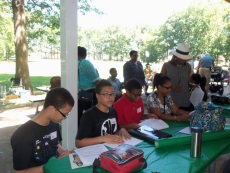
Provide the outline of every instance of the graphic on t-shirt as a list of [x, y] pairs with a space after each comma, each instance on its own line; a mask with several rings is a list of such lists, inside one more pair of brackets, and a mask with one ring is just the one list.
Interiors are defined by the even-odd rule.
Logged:
[[117, 123], [116, 118], [110, 118], [112, 119], [107, 119], [102, 123], [101, 130], [101, 134], [102, 136], [106, 134], [106, 133], [110, 134], [114, 134], [117, 130]]
[[36, 161], [37, 162], [46, 163], [50, 157], [55, 156], [57, 156], [57, 150], [58, 140], [57, 135], [54, 139], [54, 137], [57, 132], [53, 132], [48, 135], [45, 135], [41, 140], [37, 140], [35, 143], [34, 149], [35, 153], [34, 158]]

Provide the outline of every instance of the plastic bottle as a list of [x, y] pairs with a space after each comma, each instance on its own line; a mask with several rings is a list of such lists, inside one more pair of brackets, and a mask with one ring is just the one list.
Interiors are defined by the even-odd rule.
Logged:
[[203, 129], [200, 127], [191, 127], [191, 144], [190, 153], [191, 157], [198, 158], [201, 156], [202, 140], [202, 135]]
[[20, 78], [20, 87], [22, 87], [22, 78]]

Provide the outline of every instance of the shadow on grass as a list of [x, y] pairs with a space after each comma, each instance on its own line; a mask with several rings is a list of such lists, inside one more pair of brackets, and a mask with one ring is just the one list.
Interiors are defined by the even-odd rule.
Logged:
[[[36, 92], [36, 87], [41, 86], [49, 86], [50, 84], [50, 78], [52, 77], [48, 76], [30, 76], [30, 79], [32, 86]], [[0, 80], [0, 85], [5, 85], [8, 89], [11, 85], [10, 79], [13, 77], [15, 77], [15, 74], [1, 74], [0, 77], [1, 75]]]
[[34, 107], [35, 110], [36, 106], [35, 103], [29, 102], [29, 101], [25, 103], [11, 103], [10, 101], [10, 103], [6, 101], [7, 102], [3, 105], [1, 101], [0, 104], [0, 113], [10, 109], [20, 108], [25, 107]]

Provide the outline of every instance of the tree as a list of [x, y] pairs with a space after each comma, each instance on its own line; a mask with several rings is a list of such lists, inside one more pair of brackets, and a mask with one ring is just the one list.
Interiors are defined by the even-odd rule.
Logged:
[[221, 2], [217, 2], [214, 4], [207, 5], [197, 4], [192, 6], [187, 9], [180, 12], [174, 14], [168, 18], [168, 19], [161, 27], [159, 36], [163, 42], [167, 45], [167, 47], [171, 49], [176, 46], [180, 42], [186, 42], [190, 45], [190, 49], [191, 53], [195, 56], [201, 53], [209, 52], [212, 56], [217, 58], [218, 56], [226, 54], [226, 46], [224, 46], [226, 38], [223, 34], [224, 27], [226, 26], [226, 22], [224, 22], [224, 18], [226, 18], [226, 14], [229, 14], [229, 8], [222, 8], [226, 5]]
[[13, 17], [14, 23], [15, 43], [16, 64], [16, 72], [15, 77], [20, 78], [22, 78], [23, 84], [27, 90], [28, 89], [32, 91], [30, 92], [33, 93], [33, 89], [30, 80], [29, 70], [28, 63], [28, 51], [27, 47], [26, 30], [26, 17], [24, 5], [24, 0], [12, 0]]
[[109, 55], [109, 59], [111, 62], [112, 58], [114, 58], [118, 59], [119, 55], [122, 57], [119, 59], [123, 59], [123, 56], [127, 56], [128, 54], [131, 49], [131, 43], [130, 45], [131, 39], [131, 33], [133, 32], [127, 32], [129, 31], [125, 28], [120, 27], [116, 25], [113, 26], [111, 26], [104, 30], [105, 35], [103, 40], [104, 40], [106, 46], [104, 48], [103, 52]]
[[[33, 93], [33, 88], [31, 84], [30, 79], [28, 64], [28, 55], [27, 32], [27, 19], [32, 19], [28, 21], [28, 26], [31, 28], [35, 26], [35, 33], [32, 29], [31, 30], [30, 35], [37, 39], [44, 40], [45, 38], [48, 43], [55, 43], [56, 39], [54, 37], [60, 37], [60, 0], [55, 1], [51, 1], [35, 0], [27, 1], [27, 6], [29, 14], [30, 15], [26, 16], [25, 9], [25, 5], [24, 0], [12, 0], [12, 5], [14, 25], [15, 43], [16, 65], [16, 70], [15, 77], [22, 78], [23, 85]], [[102, 13], [98, 9], [90, 6], [90, 0], [79, 0], [79, 10], [81, 13], [85, 13], [89, 11], [94, 11], [98, 13]], [[40, 35], [45, 35], [48, 36], [43, 39]], [[39, 28], [39, 26], [44, 26], [37, 30], [36, 31], [36, 27]], [[35, 24], [36, 23], [37, 25], [30, 25], [31, 23]], [[30, 18], [28, 16], [34, 16]], [[39, 42], [37, 45], [41, 44]]]
[[9, 2], [1, 1], [0, 2], [0, 21], [4, 21], [5, 22], [0, 22], [0, 59], [8, 59], [15, 54], [14, 49], [14, 40], [12, 16], [10, 4]]

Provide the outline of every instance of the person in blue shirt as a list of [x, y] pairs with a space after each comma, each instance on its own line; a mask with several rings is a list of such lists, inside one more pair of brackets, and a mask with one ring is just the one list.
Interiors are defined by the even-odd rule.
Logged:
[[107, 79], [111, 84], [113, 86], [115, 95], [116, 95], [115, 100], [115, 102], [120, 98], [122, 97], [122, 84], [118, 78], [117, 77], [117, 72], [116, 68], [111, 68], [109, 71], [109, 72], [111, 76]]
[[214, 69], [214, 61], [213, 57], [212, 57], [207, 53], [199, 60], [198, 69], [198, 73], [199, 73], [201, 77], [206, 77], [206, 86], [205, 88], [207, 93], [208, 93], [210, 86], [211, 70], [213, 67]]
[[92, 106], [97, 104], [95, 89], [96, 84], [100, 79], [97, 71], [93, 64], [88, 60], [86, 59], [87, 55], [87, 51], [86, 48], [79, 46], [78, 47], [78, 89], [79, 91], [82, 90], [89, 92], [93, 94], [93, 100], [89, 102], [88, 101], [84, 101], [80, 99], [78, 99], [78, 124], [80, 121], [80, 119], [84, 110], [87, 110]]

